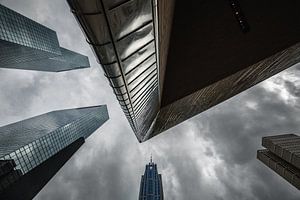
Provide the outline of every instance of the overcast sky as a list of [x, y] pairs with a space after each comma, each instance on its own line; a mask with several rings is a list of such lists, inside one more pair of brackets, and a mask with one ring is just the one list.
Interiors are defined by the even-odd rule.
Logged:
[[133, 200], [138, 198], [140, 178], [152, 152], [154, 161], [158, 164], [158, 170], [162, 175], [165, 200], [299, 200], [300, 194], [295, 188], [256, 159], [256, 150], [261, 147], [261, 136], [288, 133], [298, 133], [300, 129], [300, 65], [293, 67], [209, 110], [181, 124], [142, 144], [138, 143], [101, 69], [85, 40], [81, 31], [64, 0], [0, 0], [2, 4], [56, 31], [61, 45], [62, 46], [89, 56], [92, 68], [60, 73], [35, 72], [22, 70], [0, 69], [0, 126], [54, 110], [77, 107], [104, 104], [108, 105], [110, 120], [97, 130], [43, 189], [34, 199], [39, 200], [115, 200]]

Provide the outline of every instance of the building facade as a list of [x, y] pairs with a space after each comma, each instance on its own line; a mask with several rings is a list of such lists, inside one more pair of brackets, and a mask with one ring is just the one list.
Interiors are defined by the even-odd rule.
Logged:
[[217, 0], [204, 1], [144, 0], [92, 0], [88, 2], [81, 0], [67, 0], [73, 13], [81, 27], [103, 70], [138, 140], [142, 142], [226, 100], [285, 69], [300, 61], [300, 15], [297, 9], [300, 5], [300, 1], [284, 2], [280, 0], [266, 0], [262, 2], [260, 0], [244, 1], [230, 0], [221, 2]]
[[287, 134], [285, 135], [279, 135], [273, 136], [263, 137], [262, 144], [266, 149], [257, 151], [257, 158], [266, 165], [294, 186], [300, 191], [300, 137], [296, 135], [292, 134]]
[[0, 4], [0, 68], [22, 69], [27, 70], [47, 71], [52, 72], [57, 72], [90, 67], [89, 62], [87, 57], [80, 54], [61, 47], [60, 47], [56, 32], [22, 15]]
[[163, 200], [164, 198], [163, 191], [162, 178], [161, 174], [158, 174], [157, 166], [156, 164], [152, 162], [152, 158], [151, 157], [150, 163], [146, 165], [144, 175], [142, 175], [140, 185], [139, 200]]
[[93, 49], [105, 72], [105, 75], [109, 80], [115, 94], [127, 118], [139, 141], [143, 141], [157, 115], [159, 108], [159, 96], [158, 53], [156, 31], [156, 20], [155, 3], [151, 0], [117, 1], [103, 0], [105, 1], [97, 1], [93, 0], [88, 3], [84, 1], [70, 0], [68, 2], [79, 23], [81, 24], [86, 34], [87, 40]]
[[[106, 106], [102, 105], [100, 106], [88, 107], [55, 111], [44, 114], [8, 125], [0, 127], [0, 175], [0, 192], [6, 193], [16, 184], [18, 185], [19, 180], [24, 183], [24, 179], [29, 180], [27, 184], [35, 189], [36, 194], [28, 194], [28, 190], [22, 190], [23, 186], [18, 188], [18, 195], [24, 196], [28, 195], [36, 195], [39, 190], [46, 184], [59, 169], [84, 142], [84, 140], [88, 137], [104, 123], [109, 118]], [[45, 177], [49, 172], [52, 176]], [[38, 186], [35, 182], [44, 184]], [[44, 179], [41, 181], [36, 179], [38, 178]], [[38, 171], [44, 172], [46, 173], [38, 173]], [[52, 168], [56, 169], [54, 172]], [[24, 197], [21, 199], [27, 199]], [[64, 151], [67, 153], [62, 153]]]

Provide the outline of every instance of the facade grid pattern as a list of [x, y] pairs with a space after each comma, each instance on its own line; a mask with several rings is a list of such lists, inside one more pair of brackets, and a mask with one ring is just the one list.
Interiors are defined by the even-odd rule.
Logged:
[[[28, 137], [33, 140], [28, 143], [20, 145], [13, 145], [16, 149], [11, 152], [4, 155], [0, 158], [2, 160], [14, 160], [16, 164], [16, 169], [20, 169], [24, 174], [40, 164], [67, 146], [81, 137], [86, 138], [92, 133], [108, 119], [108, 115], [105, 106], [99, 107], [77, 109], [77, 117], [75, 112], [74, 114], [64, 117], [72, 117], [67, 124], [66, 124], [58, 128], [56, 123], [48, 124], [47, 131], [41, 129], [39, 130], [34, 128], [40, 128], [42, 127], [27, 127], [27, 133], [31, 128], [31, 136]], [[33, 120], [33, 126], [46, 121], [40, 120], [49, 117], [49, 118], [58, 117], [60, 112], [69, 112], [68, 111], [57, 111], [45, 114], [39, 119], [39, 116], [31, 119], [25, 123], [15, 123], [16, 129], [22, 134], [25, 128], [21, 126], [28, 125]], [[0, 128], [0, 134], [2, 130], [8, 128], [4, 126]], [[61, 114], [59, 119], [66, 122], [66, 119], [61, 118]], [[18, 142], [18, 138], [10, 142]], [[11, 134], [17, 136], [21, 134]], [[2, 154], [4, 153], [3, 148], [2, 146]], [[24, 136], [27, 135], [25, 130]], [[5, 152], [12, 151], [10, 149]], [[75, 110], [68, 110], [71, 112]], [[14, 129], [10, 129], [11, 132]]]
[[146, 166], [144, 175], [142, 175], [141, 179], [139, 196], [139, 200], [162, 200], [164, 199], [163, 192], [162, 181], [161, 174], [158, 174], [157, 166], [154, 162], [153, 164], [152, 159], [151, 162], [148, 164]]
[[7, 8], [0, 4], [0, 39], [25, 46], [37, 49], [55, 54], [60, 55], [60, 49], [57, 37], [56, 32], [26, 17]]
[[155, 4], [155, 0], [118, 0], [114, 1], [104, 0], [93, 0], [88, 4], [82, 1], [74, 0], [68, 0], [71, 9], [84, 31], [88, 42], [91, 46], [98, 60], [101, 64], [113, 90], [131, 126], [140, 142], [146, 138], [149, 130], [158, 112], [160, 101], [158, 68], [159, 70], [158, 54], [156, 46], [157, 42], [155, 26], [156, 19]]
[[58, 72], [89, 67], [89, 62], [87, 57], [78, 53], [60, 47], [56, 32], [22, 15], [0, 4], [0, 68], [21, 69], [43, 71]]

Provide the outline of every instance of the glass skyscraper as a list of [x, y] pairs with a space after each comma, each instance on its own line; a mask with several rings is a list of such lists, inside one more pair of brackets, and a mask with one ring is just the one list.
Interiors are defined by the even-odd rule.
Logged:
[[146, 165], [145, 172], [143, 176], [142, 174], [140, 185], [139, 200], [163, 200], [164, 198], [163, 193], [162, 178], [161, 174], [158, 174], [157, 166], [156, 164], [152, 162], [152, 158], [151, 157], [150, 163]]
[[57, 72], [90, 67], [89, 62], [87, 57], [59, 46], [59, 44], [56, 32], [22, 15], [0, 4], [0, 68], [8, 68], [30, 70]]
[[151, 0], [134, 0], [130, 1], [116, 0], [93, 0], [88, 2], [80, 0], [67, 0], [70, 6], [73, 13], [74, 13], [86, 34], [87, 40], [93, 49], [105, 72], [106, 77], [108, 78], [115, 94], [127, 118], [139, 141], [143, 141], [147, 136], [159, 109], [159, 80], [158, 65], [157, 33], [156, 12], [155, 1]]
[[[42, 165], [54, 156], [75, 143], [79, 143], [75, 149], [79, 148], [86, 138], [88, 137], [109, 118], [106, 105], [99, 106], [79, 108], [54, 111], [11, 124], [1, 127], [0, 128], [0, 193], [15, 183], [18, 179]], [[71, 156], [62, 155], [64, 162]]]

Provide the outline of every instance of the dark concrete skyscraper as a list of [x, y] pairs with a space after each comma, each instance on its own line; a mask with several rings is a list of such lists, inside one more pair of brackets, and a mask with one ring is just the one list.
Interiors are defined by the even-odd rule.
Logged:
[[249, 1], [229, 0], [224, 1], [214, 0], [194, 0], [186, 1], [164, 0], [67, 0], [73, 12], [96, 56], [101, 64], [119, 102], [136, 136], [140, 142], [144, 141], [212, 107], [245, 90], [300, 61], [300, 4], [299, 0], [284, 1], [280, 0], [253, 0]]
[[87, 107], [74, 109], [60, 110], [51, 112], [1, 127], [0, 128], [0, 194], [11, 199], [32, 199], [54, 175], [72, 155], [84, 142], [87, 137], [88, 137], [108, 119], [108, 114], [106, 105], [101, 106]]
[[262, 150], [258, 150], [257, 154], [257, 158], [270, 168], [289, 182], [298, 189], [300, 190], [300, 137], [296, 135], [292, 134], [288, 134], [284, 135], [279, 135], [273, 136], [263, 137], [262, 141], [262, 145], [268, 149]]
[[162, 178], [161, 174], [158, 174], [157, 166], [156, 164], [152, 162], [152, 158], [151, 157], [150, 163], [146, 165], [145, 172], [143, 176], [142, 174], [140, 185], [139, 200], [163, 200], [164, 198], [163, 193]]
[[0, 4], [0, 68], [9, 68], [16, 69], [35, 70], [42, 71], [57, 72], [90, 67], [89, 62], [87, 57], [64, 48], [60, 47], [56, 33], [56, 32], [4, 6]]

